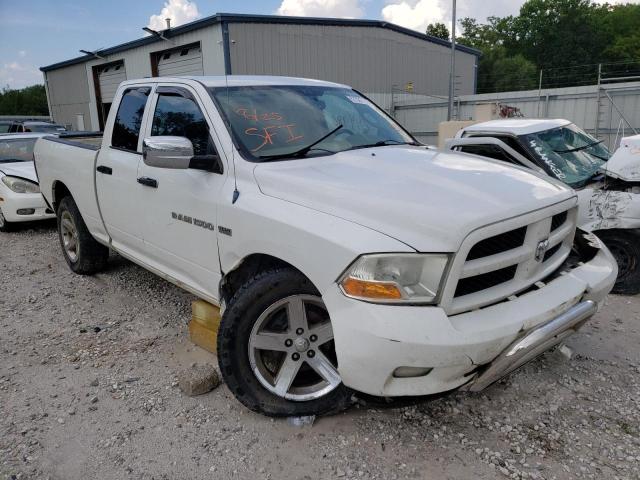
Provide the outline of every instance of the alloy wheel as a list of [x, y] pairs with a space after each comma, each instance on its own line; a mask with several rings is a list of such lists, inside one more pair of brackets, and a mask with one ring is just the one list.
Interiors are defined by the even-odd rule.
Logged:
[[60, 226], [64, 251], [71, 262], [76, 262], [79, 254], [79, 249], [78, 232], [70, 212], [64, 210], [61, 215]]
[[331, 392], [342, 383], [337, 368], [332, 328], [327, 310], [320, 297], [312, 295], [294, 295], [280, 300], [268, 307], [260, 316], [254, 325], [249, 338], [249, 358], [251, 367], [256, 377], [265, 388], [279, 397], [294, 401], [305, 401], [317, 399]]

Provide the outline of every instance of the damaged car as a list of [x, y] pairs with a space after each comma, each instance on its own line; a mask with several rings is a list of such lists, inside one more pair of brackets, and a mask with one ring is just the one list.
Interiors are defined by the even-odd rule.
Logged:
[[638, 294], [640, 290], [640, 135], [623, 138], [618, 150], [612, 155], [602, 141], [591, 136], [568, 120], [560, 119], [505, 119], [479, 123], [466, 127], [458, 132], [455, 138], [447, 142], [448, 149], [497, 159], [543, 172], [562, 181], [578, 191], [579, 203], [578, 225], [581, 229], [595, 233], [609, 248], [619, 264], [619, 273], [613, 292], [623, 294]]

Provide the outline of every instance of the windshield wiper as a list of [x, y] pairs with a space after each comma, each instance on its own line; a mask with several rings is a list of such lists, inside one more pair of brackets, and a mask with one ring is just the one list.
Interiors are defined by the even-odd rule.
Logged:
[[308, 153], [314, 147], [335, 133], [343, 127], [342, 123], [335, 128], [317, 140], [306, 146], [298, 150], [289, 153], [272, 155], [268, 155], [258, 156], [259, 159], [268, 161], [273, 160], [285, 158], [297, 158], [302, 157]]
[[561, 153], [559, 154], [565, 153], [569, 153], [582, 150], [599, 144], [603, 142], [603, 140], [600, 140], [586, 145], [574, 148], [565, 150], [552, 150], [556, 153]]
[[392, 139], [383, 140], [368, 144], [357, 145], [346, 150], [352, 150], [368, 148], [385, 146], [394, 145], [407, 145], [418, 146], [422, 144], [415, 142], [408, 142], [400, 141]]

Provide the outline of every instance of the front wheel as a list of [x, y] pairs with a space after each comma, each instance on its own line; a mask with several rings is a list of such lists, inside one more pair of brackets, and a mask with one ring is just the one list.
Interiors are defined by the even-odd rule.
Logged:
[[249, 280], [234, 296], [223, 316], [218, 335], [218, 355], [220, 369], [226, 384], [239, 401], [252, 410], [272, 416], [320, 415], [339, 411], [350, 405], [351, 391], [343, 385], [338, 372], [331, 321], [320, 295], [308, 279], [294, 269], [278, 269], [262, 273]]
[[612, 292], [616, 294], [634, 295], [640, 292], [640, 234], [632, 230], [604, 230], [596, 233], [609, 249], [618, 263], [618, 276]]

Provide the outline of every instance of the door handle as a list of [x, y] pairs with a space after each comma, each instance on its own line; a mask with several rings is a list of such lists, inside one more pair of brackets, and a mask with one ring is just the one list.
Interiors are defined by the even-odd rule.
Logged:
[[100, 165], [95, 169], [100, 173], [110, 175], [112, 174], [112, 169], [113, 168], [102, 165]]
[[143, 185], [148, 186], [153, 188], [157, 188], [158, 184], [157, 180], [149, 177], [141, 177], [137, 179], [137, 182]]

